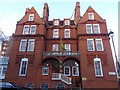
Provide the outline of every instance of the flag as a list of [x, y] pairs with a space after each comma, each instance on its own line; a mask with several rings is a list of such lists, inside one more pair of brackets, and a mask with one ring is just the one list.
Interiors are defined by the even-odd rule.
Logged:
[[62, 50], [65, 50], [65, 46], [63, 42], [62, 41], [61, 46]]
[[65, 47], [64, 42], [63, 44], [61, 37], [60, 39], [61, 45], [61, 49], [64, 50], [65, 50]]

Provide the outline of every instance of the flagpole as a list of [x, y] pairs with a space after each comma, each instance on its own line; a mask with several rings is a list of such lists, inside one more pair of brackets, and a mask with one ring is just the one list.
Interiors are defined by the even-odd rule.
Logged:
[[62, 51], [62, 47], [61, 46], [62, 42], [62, 38], [60, 36], [60, 53]]

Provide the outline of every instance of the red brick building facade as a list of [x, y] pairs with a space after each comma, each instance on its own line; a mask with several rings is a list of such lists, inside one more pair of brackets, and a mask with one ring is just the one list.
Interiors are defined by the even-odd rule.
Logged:
[[43, 18], [40, 17], [34, 7], [30, 8], [32, 9], [27, 8], [25, 14], [21, 20], [17, 22], [15, 34], [13, 34], [13, 42], [10, 57], [9, 63], [6, 75], [6, 80], [9, 81], [14, 82], [22, 86], [25, 86], [37, 88], [93, 88], [117, 88], [117, 79], [115, 74], [115, 70], [111, 49], [109, 39], [109, 35], [107, 30], [106, 21], [100, 17], [97, 13], [92, 7], [88, 7], [88, 8], [83, 16], [80, 15], [80, 5], [78, 1], [75, 6], [75, 9], [74, 20], [70, 20], [70, 18], [66, 18], [63, 20], [58, 19], [54, 19], [51, 21], [49, 21], [49, 8], [47, 3], [44, 4], [43, 13]]

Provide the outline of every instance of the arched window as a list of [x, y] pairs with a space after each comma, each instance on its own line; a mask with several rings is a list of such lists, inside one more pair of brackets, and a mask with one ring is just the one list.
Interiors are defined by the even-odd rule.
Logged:
[[97, 77], [102, 77], [103, 75], [102, 67], [101, 60], [100, 58], [94, 58], [94, 63], [95, 75]]
[[42, 85], [41, 83], [41, 90], [48, 90], [48, 84], [47, 83], [43, 83]]
[[28, 63], [28, 58], [22, 58], [20, 68], [19, 72], [19, 76], [26, 76], [27, 67]]
[[64, 90], [64, 85], [63, 84], [59, 84], [57, 87], [57, 90]]
[[33, 84], [31, 82], [27, 84], [28, 89], [29, 88], [33, 88]]

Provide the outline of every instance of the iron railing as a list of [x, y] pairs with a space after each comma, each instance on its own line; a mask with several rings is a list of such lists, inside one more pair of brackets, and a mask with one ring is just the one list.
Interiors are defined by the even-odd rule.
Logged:
[[43, 51], [43, 56], [78, 56], [79, 54], [79, 52], [77, 51], [74, 52], [70, 51], [54, 51], [50, 52], [46, 51]]

